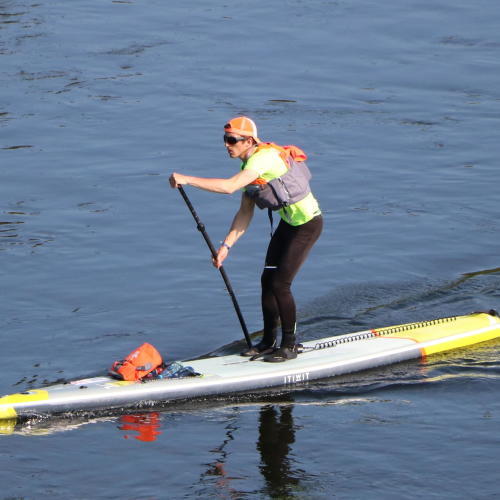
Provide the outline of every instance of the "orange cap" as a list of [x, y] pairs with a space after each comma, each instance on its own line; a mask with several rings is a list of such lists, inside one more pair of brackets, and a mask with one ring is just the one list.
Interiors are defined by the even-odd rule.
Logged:
[[247, 137], [251, 137], [258, 143], [262, 142], [258, 137], [256, 124], [253, 120], [245, 116], [242, 116], [231, 119], [224, 127], [226, 133], [232, 133]]

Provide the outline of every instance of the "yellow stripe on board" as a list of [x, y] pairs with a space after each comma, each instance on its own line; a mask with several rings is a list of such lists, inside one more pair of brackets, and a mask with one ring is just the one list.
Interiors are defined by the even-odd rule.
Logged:
[[486, 313], [476, 313], [471, 315], [446, 318], [427, 322], [415, 323], [393, 327], [378, 329], [373, 332], [384, 338], [406, 338], [422, 344], [422, 354], [426, 355], [467, 346], [494, 339], [500, 336], [500, 318]]
[[45, 390], [32, 390], [25, 393], [17, 393], [5, 396], [0, 399], [0, 419], [13, 419], [17, 417], [17, 413], [14, 406], [23, 403], [47, 400], [49, 399], [49, 393]]
[[[17, 413], [15, 409], [11, 406], [0, 406], [0, 420], [11, 420], [16, 418], [17, 417]], [[1, 403], [1, 398], [0, 400], [0, 405]]]
[[427, 355], [468, 346], [495, 339], [500, 336], [500, 327], [492, 328], [490, 327], [466, 333], [459, 335], [453, 336], [446, 340], [440, 339], [426, 343], [422, 347], [423, 354]]

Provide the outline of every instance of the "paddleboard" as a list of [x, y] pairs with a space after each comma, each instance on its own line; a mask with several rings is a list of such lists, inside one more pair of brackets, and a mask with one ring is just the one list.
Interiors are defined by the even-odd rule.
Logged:
[[429, 355], [494, 339], [500, 336], [500, 319], [495, 311], [490, 311], [369, 330], [304, 342], [297, 358], [281, 363], [270, 363], [261, 359], [253, 360], [237, 355], [211, 357], [182, 361], [182, 365], [191, 367], [200, 375], [181, 378], [168, 378], [139, 382], [120, 381], [107, 376], [94, 377], [66, 382], [0, 397], [0, 422], [70, 413], [149, 408], [158, 405], [214, 396], [222, 397], [244, 392], [280, 387], [289, 390], [313, 380], [328, 378], [412, 359], [424, 358]]

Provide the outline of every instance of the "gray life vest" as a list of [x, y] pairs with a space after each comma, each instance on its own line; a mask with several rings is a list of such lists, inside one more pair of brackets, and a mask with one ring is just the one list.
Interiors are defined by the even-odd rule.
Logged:
[[309, 181], [311, 178], [311, 173], [304, 160], [299, 162], [290, 157], [287, 158], [289, 167], [286, 173], [264, 184], [250, 184], [245, 187], [245, 191], [248, 196], [255, 201], [256, 205], [261, 209], [267, 208], [274, 211], [281, 209], [298, 202], [305, 198], [311, 191]]

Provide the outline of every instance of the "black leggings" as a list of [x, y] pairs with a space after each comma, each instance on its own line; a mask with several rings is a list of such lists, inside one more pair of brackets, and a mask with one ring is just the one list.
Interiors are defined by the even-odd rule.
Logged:
[[296, 306], [291, 290], [291, 285], [293, 280], [306, 258], [310, 250], [319, 237], [323, 227], [323, 220], [321, 214], [303, 225], [297, 226], [292, 226], [281, 220], [271, 239], [267, 252], [265, 267], [261, 277], [262, 293], [262, 305], [264, 325], [264, 339], [270, 341], [276, 334], [276, 329], [281, 321], [282, 335], [291, 335], [295, 334], [296, 316]]

